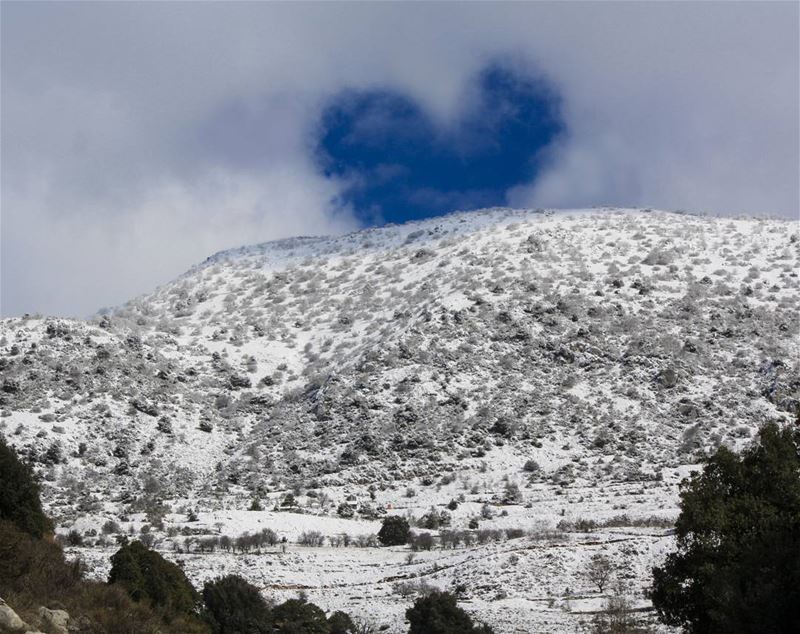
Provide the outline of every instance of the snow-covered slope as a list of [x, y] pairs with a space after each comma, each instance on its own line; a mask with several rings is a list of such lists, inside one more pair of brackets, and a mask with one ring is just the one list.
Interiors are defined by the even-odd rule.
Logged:
[[[139, 528], [145, 511], [173, 512], [159, 539], [168, 547], [168, 528], [187, 529], [184, 512], [197, 508], [203, 530], [235, 533], [269, 525], [291, 539], [313, 526], [326, 534], [374, 532], [381, 513], [422, 514], [463, 497], [452, 515], [452, 528], [466, 529], [472, 518], [483, 527], [536, 529], [535, 537], [430, 554], [431, 582], [450, 583], [457, 577], [472, 586], [472, 608], [491, 622], [525, 631], [579, 628], [578, 599], [561, 606], [565, 588], [597, 599], [581, 579], [582, 538], [563, 534], [558, 549], [541, 549], [541, 531], [626, 515], [614, 528], [632, 533], [637, 556], [617, 552], [627, 541], [595, 535], [619, 560], [637, 561], [627, 579], [642, 588], [650, 566], [669, 543], [662, 530], [630, 528], [635, 522], [655, 524], [676, 514], [676, 483], [703, 453], [723, 443], [739, 447], [765, 420], [792, 421], [800, 408], [797, 223], [779, 220], [714, 218], [644, 210], [549, 211], [493, 209], [328, 238], [297, 238], [219, 253], [153, 293], [89, 322], [29, 317], [2, 321], [2, 432], [44, 472], [47, 506], [64, 528], [96, 529], [108, 518]], [[388, 580], [414, 566], [362, 550], [330, 549], [342, 573], [335, 583], [317, 571], [321, 550], [301, 550], [296, 562], [280, 552], [269, 591], [303, 586], [320, 603], [366, 596], [364, 586], [346, 584], [374, 565], [388, 569], [369, 586], [395, 626], [408, 600], [396, 597]], [[200, 578], [210, 570], [249, 569], [239, 556], [212, 554], [184, 555]], [[284, 512], [287, 490], [305, 514]], [[503, 558], [516, 553], [512, 576], [504, 578]], [[344, 501], [356, 509], [353, 519], [336, 517]], [[267, 510], [245, 512], [256, 496]], [[541, 557], [567, 557], [556, 565], [544, 565]], [[98, 549], [98, 562], [111, 553]]]

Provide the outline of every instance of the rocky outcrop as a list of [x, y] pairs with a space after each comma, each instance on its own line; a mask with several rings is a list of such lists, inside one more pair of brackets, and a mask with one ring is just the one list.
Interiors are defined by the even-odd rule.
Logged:
[[40, 606], [34, 619], [39, 628], [25, 622], [4, 600], [0, 597], [0, 633], [46, 634], [69, 634], [69, 627], [70, 617], [67, 611], [61, 610], [53, 610]]
[[63, 610], [51, 610], [45, 607], [39, 607], [37, 614], [41, 620], [43, 628], [54, 634], [69, 634], [68, 626], [70, 618], [69, 614]]
[[26, 632], [32, 629], [16, 614], [16, 613], [11, 607], [7, 605], [3, 599], [0, 599], [0, 632]]

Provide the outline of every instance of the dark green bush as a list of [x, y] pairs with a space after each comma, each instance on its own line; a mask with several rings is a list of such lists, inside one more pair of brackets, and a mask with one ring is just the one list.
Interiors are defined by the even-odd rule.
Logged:
[[260, 594], [257, 588], [239, 576], [229, 575], [205, 583], [202, 595], [214, 634], [260, 634], [272, 631], [270, 608]]
[[693, 633], [800, 632], [800, 430], [769, 424], [761, 430], [758, 443], [740, 456], [723, 447], [710, 458], [702, 471], [681, 486], [681, 512], [676, 524], [677, 552], [669, 554], [664, 565], [653, 570], [654, 581], [651, 597], [660, 618], [666, 623]]
[[0, 435], [0, 520], [6, 520], [11, 522], [21, 530], [36, 537], [41, 537], [45, 534], [52, 532], [53, 528], [52, 522], [47, 518], [42, 510], [39, 493], [39, 487], [29, 466], [21, 462], [12, 448], [7, 445], [4, 439]]
[[402, 545], [408, 543], [410, 535], [410, 529], [408, 521], [404, 518], [397, 516], [387, 516], [383, 521], [381, 528], [378, 533], [378, 538], [383, 546]]
[[328, 622], [330, 629], [330, 634], [354, 634], [356, 631], [356, 627], [350, 616], [346, 613], [341, 611], [336, 611], [328, 618]]
[[273, 608], [272, 615], [273, 632], [284, 634], [330, 634], [331, 628], [323, 610], [317, 606], [302, 599], [291, 599]]
[[406, 616], [410, 624], [409, 634], [493, 634], [492, 630], [486, 625], [475, 625], [467, 612], [457, 606], [456, 598], [452, 593], [435, 591], [425, 596], [417, 599], [412, 607], [406, 610]]
[[168, 612], [191, 614], [196, 611], [199, 597], [181, 569], [138, 541], [134, 541], [125, 545], [111, 557], [112, 565], [108, 580], [110, 584], [118, 584], [125, 588], [135, 601], [149, 600], [153, 605], [162, 607]]

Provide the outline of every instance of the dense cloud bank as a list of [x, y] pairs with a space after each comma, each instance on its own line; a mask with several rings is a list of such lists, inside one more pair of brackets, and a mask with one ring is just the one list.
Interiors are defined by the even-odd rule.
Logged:
[[506, 202], [515, 206], [642, 205], [714, 212], [798, 215], [798, 5], [791, 3], [413, 4], [94, 4], [4, 3], [2, 10], [2, 314], [33, 312], [80, 315], [144, 292], [218, 249], [297, 234], [340, 233], [360, 226], [357, 213], [340, 196], [350, 183], [321, 174], [312, 156], [322, 110], [341, 90], [391, 89], [418, 104], [432, 120], [444, 125], [469, 105], [468, 79], [497, 59], [509, 60], [520, 72], [545, 76], [561, 97], [565, 133], [548, 150], [537, 180], [510, 188]]

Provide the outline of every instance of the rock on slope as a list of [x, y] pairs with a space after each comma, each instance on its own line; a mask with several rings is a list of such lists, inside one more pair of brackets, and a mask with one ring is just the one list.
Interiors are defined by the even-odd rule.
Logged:
[[[297, 238], [219, 253], [153, 293], [87, 322], [34, 317], [4, 320], [0, 328], [2, 433], [43, 471], [47, 506], [66, 527], [80, 517], [105, 517], [143, 510], [153, 499], [190, 502], [199, 509], [244, 508], [251, 497], [312, 489], [326, 492], [308, 502], [318, 512], [331, 512], [354, 491], [379, 490], [502, 469], [534, 486], [591, 491], [616, 483], [657, 482], [722, 443], [739, 446], [766, 420], [792, 421], [800, 410], [797, 223], [779, 220], [717, 218], [643, 210], [604, 209], [563, 212], [493, 209], [328, 238]], [[625, 512], [653, 511], [633, 500]], [[610, 515], [619, 510], [603, 505], [594, 512]]]

